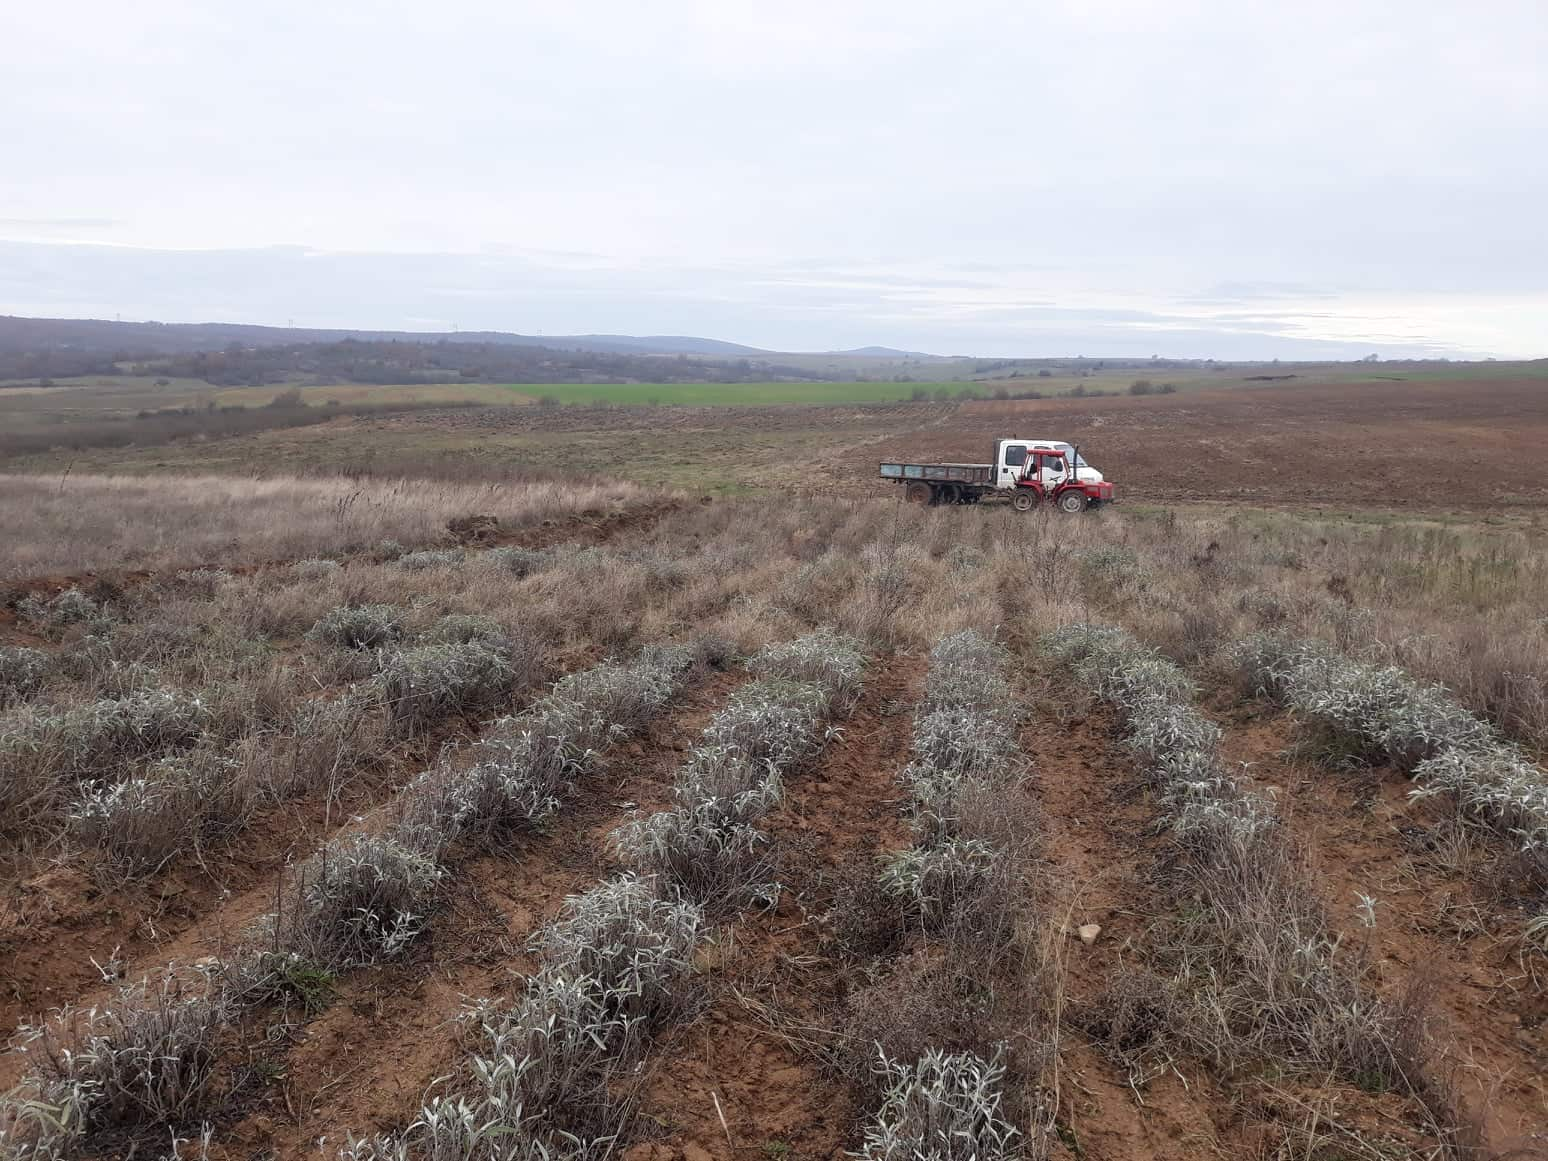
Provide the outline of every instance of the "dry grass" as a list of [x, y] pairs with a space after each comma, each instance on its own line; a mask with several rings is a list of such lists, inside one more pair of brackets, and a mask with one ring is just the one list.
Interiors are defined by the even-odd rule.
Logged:
[[388, 481], [343, 479], [0, 475], [0, 580], [96, 571], [305, 559], [319, 554], [359, 552], [387, 538], [409, 545], [430, 545], [445, 538], [447, 520], [472, 514], [496, 515], [504, 528], [520, 528], [545, 519], [647, 504], [650, 494], [630, 484], [493, 483], [478, 485], [419, 480]]

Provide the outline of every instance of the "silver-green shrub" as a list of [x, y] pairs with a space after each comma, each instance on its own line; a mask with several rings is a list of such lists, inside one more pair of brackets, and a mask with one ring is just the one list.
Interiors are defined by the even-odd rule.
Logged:
[[21, 1090], [7, 1099], [10, 1108], [0, 1108], [0, 1154], [23, 1161], [52, 1161], [78, 1155], [99, 1135], [131, 1129], [195, 1123], [214, 1108], [218, 1034], [229, 1014], [225, 996], [202, 979], [185, 980], [168, 971], [160, 979], [121, 986], [108, 1002], [88, 1009], [64, 1008], [48, 1025], [23, 1028], [24, 1046], [33, 1066]]
[[395, 958], [420, 934], [444, 871], [433, 859], [385, 836], [357, 835], [334, 840], [296, 869], [285, 911], [266, 917], [266, 940], [279, 950], [334, 970]]
[[1416, 680], [1396, 667], [1371, 665], [1346, 657], [1324, 642], [1265, 633], [1252, 635], [1239, 645], [1233, 656], [1250, 687], [1261, 696], [1271, 696], [1302, 716], [1326, 727], [1367, 760], [1388, 760], [1412, 774], [1416, 784], [1411, 797], [1450, 794], [1467, 815], [1504, 833], [1541, 869], [1548, 870], [1548, 776], [1528, 756], [1459, 704], [1444, 688]]
[[906, 914], [917, 921], [927, 930], [938, 930], [955, 911], [982, 891], [1001, 852], [986, 840], [951, 838], [926, 846], [913, 846], [897, 852], [886, 861], [881, 877], [882, 888], [902, 903]]
[[454, 713], [488, 708], [511, 693], [519, 672], [514, 646], [507, 638], [456, 643], [423, 645], [384, 654], [378, 676], [392, 729], [399, 736], [414, 734]]
[[850, 1155], [863, 1161], [1007, 1161], [1020, 1155], [1020, 1132], [1001, 1115], [1005, 1069], [997, 1054], [987, 1061], [972, 1053], [948, 1054], [932, 1049], [914, 1063], [890, 1060], [881, 1053], [877, 1070], [885, 1086], [882, 1106], [866, 1127], [861, 1149]]
[[564, 678], [526, 712], [497, 720], [473, 748], [473, 762], [464, 768], [436, 767], [423, 773], [408, 790], [400, 826], [410, 842], [426, 850], [438, 850], [461, 838], [488, 844], [515, 828], [539, 825], [555, 811], [572, 783], [593, 767], [602, 748], [638, 730], [670, 700], [693, 658], [689, 649], [671, 647], [646, 649], [631, 664], [606, 663]]
[[1180, 668], [1116, 627], [1076, 624], [1043, 636], [1043, 651], [1072, 668], [1078, 679], [1116, 708], [1127, 730], [1127, 743], [1151, 773], [1175, 835], [1205, 843], [1248, 842], [1272, 828], [1275, 816], [1269, 803], [1247, 789], [1227, 770], [1218, 753], [1220, 730], [1193, 707], [1194, 686]]
[[55, 668], [52, 655], [43, 650], [21, 646], [0, 647], [0, 706], [29, 698], [39, 690]]
[[23, 599], [16, 607], [21, 619], [31, 623], [46, 633], [56, 634], [71, 626], [84, 625], [89, 627], [106, 623], [109, 617], [103, 606], [79, 589], [71, 587], [48, 599], [37, 595]]
[[550, 566], [554, 555], [546, 551], [510, 546], [502, 546], [485, 550], [474, 557], [474, 563], [508, 573], [517, 578], [522, 578], [540, 571]]
[[379, 649], [393, 644], [402, 638], [404, 629], [401, 611], [394, 606], [385, 603], [353, 606], [340, 606], [331, 610], [316, 622], [306, 635], [308, 639], [319, 643], [354, 649]]
[[339, 562], [329, 559], [309, 558], [294, 562], [290, 570], [297, 579], [313, 581], [328, 579], [337, 575], [343, 569]]
[[465, 559], [465, 552], [459, 548], [436, 550], [423, 550], [406, 553], [398, 557], [394, 563], [399, 568], [410, 571], [419, 571], [435, 568], [461, 567]]
[[97, 852], [104, 864], [125, 875], [151, 874], [183, 852], [193, 848], [209, 832], [230, 826], [244, 813], [246, 802], [241, 800], [242, 788], [232, 785], [237, 762], [212, 751], [196, 750], [156, 762], [145, 777], [85, 783], [80, 798], [68, 809], [67, 818], [76, 841]]

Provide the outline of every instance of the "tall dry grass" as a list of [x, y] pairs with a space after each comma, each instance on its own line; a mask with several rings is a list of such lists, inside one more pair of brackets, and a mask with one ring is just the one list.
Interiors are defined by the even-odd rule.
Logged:
[[362, 551], [385, 540], [420, 546], [445, 538], [447, 520], [476, 513], [497, 516], [503, 527], [523, 527], [548, 518], [648, 504], [652, 494], [628, 483], [491, 482], [475, 484], [422, 480], [178, 477], [0, 475], [0, 580], [85, 571], [247, 563]]

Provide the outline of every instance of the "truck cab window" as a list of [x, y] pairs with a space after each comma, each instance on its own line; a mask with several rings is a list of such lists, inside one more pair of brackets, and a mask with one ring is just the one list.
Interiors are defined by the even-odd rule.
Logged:
[[1027, 449], [1025, 445], [1009, 445], [1004, 448], [1003, 464], [1008, 467], [1018, 467], [1024, 464], [1027, 456]]

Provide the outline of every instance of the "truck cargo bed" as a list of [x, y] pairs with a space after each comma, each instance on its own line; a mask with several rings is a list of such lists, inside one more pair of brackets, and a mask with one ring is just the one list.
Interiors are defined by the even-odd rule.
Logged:
[[882, 462], [880, 466], [880, 477], [895, 480], [920, 480], [930, 482], [967, 483], [987, 486], [992, 484], [993, 464], [939, 463], [918, 464], [914, 463]]

